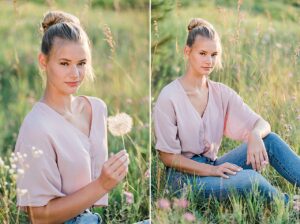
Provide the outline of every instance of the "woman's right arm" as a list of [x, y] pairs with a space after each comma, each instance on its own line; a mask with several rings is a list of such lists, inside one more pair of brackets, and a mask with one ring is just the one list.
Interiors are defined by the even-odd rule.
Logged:
[[62, 223], [76, 216], [82, 212], [87, 208], [91, 207], [96, 201], [107, 193], [114, 188], [117, 184], [121, 182], [126, 175], [128, 171], [128, 166], [129, 162], [128, 155], [125, 150], [123, 150], [113, 156], [104, 163], [101, 174], [99, 178], [72, 194], [67, 196], [63, 197], [56, 198], [49, 201], [47, 205], [39, 207], [28, 207], [28, 211], [30, 219], [33, 224], [45, 223], [49, 224], [56, 223]]
[[228, 163], [224, 163], [220, 165], [216, 166], [211, 165], [203, 163], [199, 163], [180, 154], [175, 154], [159, 151], [159, 157], [160, 159], [166, 166], [174, 168], [179, 171], [183, 172], [200, 176], [217, 176], [225, 178], [229, 178], [229, 176], [225, 174], [235, 175], [238, 171], [242, 170], [242, 168], [234, 164]]

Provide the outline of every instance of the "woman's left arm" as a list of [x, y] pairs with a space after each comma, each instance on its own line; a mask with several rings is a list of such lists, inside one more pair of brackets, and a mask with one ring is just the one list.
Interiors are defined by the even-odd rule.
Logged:
[[262, 138], [266, 137], [271, 131], [271, 128], [269, 123], [262, 118], [260, 118], [255, 124], [253, 129], [252, 130], [249, 134], [248, 139], [247, 160], [247, 165], [251, 164], [253, 169], [257, 171], [261, 171], [262, 168], [269, 163], [268, 155], [263, 141]]

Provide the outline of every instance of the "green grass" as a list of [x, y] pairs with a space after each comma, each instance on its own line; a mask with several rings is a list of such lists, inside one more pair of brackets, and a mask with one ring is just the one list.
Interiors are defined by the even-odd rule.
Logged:
[[[124, 139], [131, 162], [127, 179], [129, 184], [129, 189], [134, 195], [134, 203], [130, 205], [126, 203], [123, 193], [123, 184], [121, 184], [110, 193], [108, 208], [97, 208], [96, 211], [100, 213], [106, 223], [132, 223], [149, 217], [149, 180], [144, 174], [149, 166], [149, 137], [148, 62], [148, 15], [147, 8], [133, 9], [128, 8], [119, 12], [99, 7], [92, 7], [89, 1], [72, 1], [72, 5], [49, 0], [49, 4], [18, 1], [15, 6], [9, 1], [0, 1], [0, 8], [0, 113], [0, 155], [8, 166], [8, 158], [14, 147], [19, 128], [25, 116], [30, 110], [33, 105], [43, 94], [43, 82], [38, 70], [37, 57], [40, 47], [41, 35], [38, 31], [40, 22], [44, 13], [51, 9], [61, 9], [78, 16], [90, 37], [92, 44], [93, 65], [96, 78], [95, 83], [83, 85], [78, 94], [97, 96], [104, 100], [108, 107], [109, 115], [113, 115], [119, 112], [125, 112], [133, 117], [134, 125], [130, 134]], [[11, 176], [4, 167], [0, 167], [0, 223], [28, 223], [26, 215], [19, 212], [16, 207], [15, 183]], [[118, 152], [122, 147], [122, 140], [109, 134], [109, 152]], [[114, 54], [112, 56], [110, 47], [105, 40], [104, 31], [105, 24], [109, 27], [116, 45]]]
[[[231, 87], [237, 91], [248, 105], [270, 123], [273, 131], [280, 135], [292, 148], [296, 153], [300, 155], [300, 122], [297, 118], [300, 114], [300, 94], [299, 90], [300, 80], [300, 71], [299, 56], [300, 44], [299, 40], [300, 30], [297, 22], [300, 17], [298, 5], [290, 2], [284, 3], [280, 1], [264, 3], [265, 1], [244, 1], [238, 12], [237, 7], [237, 1], [189, 1], [168, 1], [164, 2], [153, 0], [152, 35], [152, 104], [153, 106], [160, 91], [165, 85], [184, 73], [185, 66], [183, 52], [187, 33], [186, 28], [191, 17], [203, 17], [212, 23], [221, 36], [223, 49], [223, 70], [215, 71], [209, 76], [213, 80], [221, 82]], [[157, 207], [156, 202], [163, 197], [173, 201], [174, 196], [165, 189], [165, 170], [163, 164], [157, 159], [157, 153], [154, 148], [154, 136], [152, 132], [152, 174], [151, 178], [152, 208], [152, 217], [155, 223], [186, 223], [183, 217], [185, 211], [191, 211], [201, 223], [299, 223], [299, 217], [289, 208], [284, 208], [280, 202], [276, 203], [270, 207], [266, 206], [256, 196], [246, 200], [233, 196], [227, 204], [219, 203], [213, 199], [207, 202], [197, 200], [192, 194], [187, 196], [191, 203], [188, 208], [183, 211], [173, 209], [167, 212]], [[273, 168], [269, 167], [263, 175], [275, 186], [292, 195], [300, 192], [279, 175]], [[232, 149], [240, 144], [229, 139], [223, 139], [219, 156]]]

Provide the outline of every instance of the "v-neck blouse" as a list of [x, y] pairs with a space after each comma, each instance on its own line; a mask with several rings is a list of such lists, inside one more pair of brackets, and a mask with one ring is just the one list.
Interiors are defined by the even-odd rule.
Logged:
[[209, 95], [206, 107], [202, 117], [200, 115], [193, 106], [178, 79], [176, 79], [163, 88], [155, 104], [153, 116], [156, 141], [155, 149], [166, 152], [177, 154], [181, 154], [189, 158], [195, 155], [203, 155], [213, 160], [217, 160], [217, 154], [220, 147], [223, 135], [232, 139], [247, 142], [249, 132], [253, 129], [256, 121], [261, 117], [250, 109], [248, 105], [244, 103], [241, 97], [232, 89], [224, 84], [208, 80], [208, 85]]
[[[18, 190], [17, 197], [17, 204], [22, 207], [27, 206], [44, 206], [52, 199], [65, 196], [73, 193], [77, 191], [99, 177], [103, 164], [107, 159], [107, 129], [106, 125], [107, 115], [107, 109], [105, 103], [100, 99], [93, 97], [85, 97], [90, 102], [92, 109], [92, 118], [89, 136], [86, 135], [68, 121], [62, 116], [46, 104], [39, 102], [35, 104], [31, 111], [25, 118], [21, 126], [15, 148], [15, 153], [21, 155], [27, 154], [19, 159], [18, 168], [24, 169], [24, 174], [17, 177], [17, 189], [27, 189], [27, 194]], [[99, 199], [96, 199], [95, 205], [108, 205], [108, 194]]]

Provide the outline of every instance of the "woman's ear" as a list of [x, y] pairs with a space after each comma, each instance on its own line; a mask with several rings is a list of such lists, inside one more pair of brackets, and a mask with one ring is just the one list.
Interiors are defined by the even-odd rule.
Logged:
[[187, 44], [184, 49], [184, 54], [185, 58], [188, 58], [191, 52], [191, 49]]
[[42, 53], [39, 53], [38, 58], [39, 64], [42, 70], [45, 71], [46, 70], [47, 62], [47, 56]]

